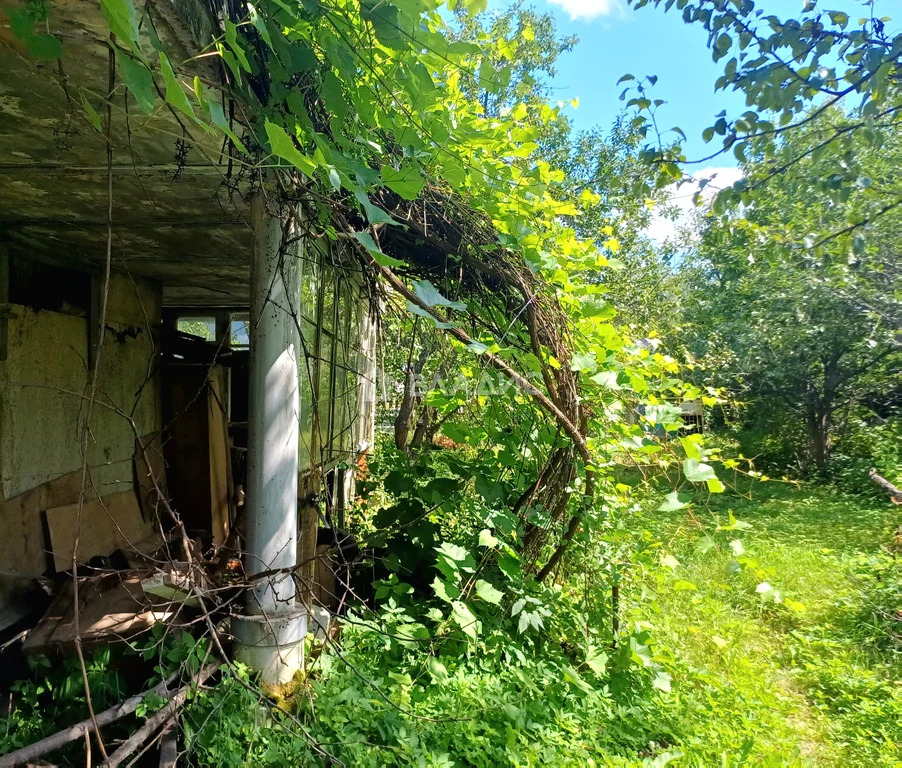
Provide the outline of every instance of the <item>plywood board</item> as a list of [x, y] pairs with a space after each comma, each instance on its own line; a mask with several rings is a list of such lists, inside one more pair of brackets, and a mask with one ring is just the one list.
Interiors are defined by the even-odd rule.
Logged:
[[48, 509], [76, 502], [81, 488], [82, 474], [80, 470], [76, 470], [0, 503], [0, 530], [4, 531], [0, 539], [0, 562], [5, 567], [27, 577], [39, 576], [48, 570], [48, 557], [49, 545], [45, 538], [43, 526], [43, 512]]
[[78, 503], [47, 509], [46, 516], [54, 565], [57, 571], [64, 571], [71, 568], [74, 546], [78, 533], [78, 562], [86, 562], [96, 555], [108, 556], [117, 549], [132, 550], [155, 534], [153, 527], [142, 518], [137, 496], [130, 490], [83, 503], [79, 521], [79, 507]]

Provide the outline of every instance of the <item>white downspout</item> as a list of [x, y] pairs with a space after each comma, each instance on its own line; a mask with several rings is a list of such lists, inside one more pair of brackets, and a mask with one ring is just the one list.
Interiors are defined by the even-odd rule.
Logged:
[[248, 428], [247, 507], [245, 526], [245, 572], [249, 576], [268, 570], [287, 569], [284, 573], [260, 579], [247, 593], [244, 616], [233, 620], [232, 632], [235, 638], [235, 658], [261, 674], [265, 684], [287, 683], [303, 665], [303, 641], [307, 626], [307, 615], [295, 599], [295, 583], [289, 571], [296, 566], [297, 538], [297, 498], [299, 430], [299, 355], [301, 350], [297, 320], [301, 273], [297, 241], [283, 249], [283, 230], [289, 243], [296, 240], [297, 231], [293, 220], [286, 228], [284, 220], [267, 212], [263, 195], [257, 192], [250, 202], [254, 240], [250, 304], [250, 395]]

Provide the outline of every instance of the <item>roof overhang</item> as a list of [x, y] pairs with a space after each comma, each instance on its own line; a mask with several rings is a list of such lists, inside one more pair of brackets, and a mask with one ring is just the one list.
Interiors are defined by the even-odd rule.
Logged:
[[[105, 138], [92, 124], [84, 100], [103, 118], [109, 79], [108, 27], [97, 4], [78, 0], [55, 0], [50, 9], [49, 30], [63, 41], [63, 57], [58, 60], [35, 60], [0, 17], [0, 241], [10, 253], [66, 266], [99, 269], [106, 258], [109, 196], [112, 186], [112, 263], [115, 268], [162, 283], [164, 304], [184, 306], [247, 306], [252, 239], [247, 206], [228, 166], [220, 138], [178, 119], [161, 101], [151, 115], [144, 114], [123, 87], [117, 71], [112, 101], [113, 162], [108, 169]], [[154, 9], [154, 27], [169, 51], [180, 50], [190, 59], [203, 7], [190, 0], [158, 0], [147, 3]]]

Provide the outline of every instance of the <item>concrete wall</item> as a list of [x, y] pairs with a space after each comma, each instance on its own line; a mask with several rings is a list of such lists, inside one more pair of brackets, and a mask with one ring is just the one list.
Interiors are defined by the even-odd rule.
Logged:
[[[46, 570], [46, 560], [41, 505], [65, 503], [60, 499], [73, 493], [74, 484], [60, 479], [81, 471], [82, 461], [80, 443], [89, 382], [87, 318], [10, 304], [17, 317], [8, 320], [8, 358], [0, 363], [0, 531], [0, 567], [33, 576]], [[133, 417], [140, 435], [150, 434], [161, 428], [159, 382], [154, 361], [154, 335], [160, 323], [161, 291], [156, 285], [119, 275], [111, 280], [97, 401]], [[129, 421], [113, 410], [98, 404], [94, 409], [88, 459], [91, 485], [87, 495], [105, 495], [132, 488], [135, 433]], [[57, 479], [57, 487], [39, 497], [32, 490]]]

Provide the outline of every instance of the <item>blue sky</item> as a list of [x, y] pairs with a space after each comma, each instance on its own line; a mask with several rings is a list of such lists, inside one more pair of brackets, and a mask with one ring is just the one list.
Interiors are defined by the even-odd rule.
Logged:
[[[684, 24], [679, 14], [646, 7], [638, 11], [624, 9], [619, 4], [604, 1], [566, 0], [574, 10], [590, 6], [610, 8], [610, 12], [591, 19], [570, 20], [566, 9], [543, 0], [537, 0], [536, 9], [552, 11], [563, 34], [578, 34], [580, 41], [574, 50], [560, 59], [559, 73], [554, 83], [556, 98], [566, 101], [578, 96], [580, 106], [569, 114], [578, 129], [610, 125], [625, 105], [618, 99], [626, 84], [617, 85], [618, 78], [627, 73], [637, 76], [658, 75], [652, 98], [661, 98], [668, 102], [658, 112], [660, 128], [665, 129], [677, 125], [686, 132], [688, 159], [706, 155], [712, 150], [700, 140], [703, 129], [714, 122], [714, 115], [722, 109], [732, 112], [743, 107], [744, 99], [735, 93], [714, 92], [714, 82], [723, 71], [712, 60], [706, 45], [706, 33], [700, 26]], [[733, 165], [732, 155], [723, 157], [722, 164]]]
[[[628, 73], [638, 77], [655, 74], [658, 78], [651, 97], [665, 100], [657, 115], [661, 130], [677, 125], [686, 133], [685, 150], [688, 161], [706, 157], [719, 147], [719, 142], [704, 144], [701, 131], [713, 123], [722, 109], [731, 117], [745, 111], [744, 95], [731, 91], [714, 91], [714, 83], [722, 73], [723, 62], [715, 64], [706, 45], [707, 36], [701, 25], [684, 23], [680, 14], [653, 7], [636, 10], [628, 8], [626, 0], [530, 0], [537, 10], [553, 13], [561, 34], [576, 34], [580, 40], [574, 50], [558, 59], [558, 75], [552, 83], [555, 100], [566, 102], [579, 98], [579, 107], [567, 110], [577, 129], [608, 128], [625, 106], [618, 98], [626, 84], [616, 85], [621, 76]], [[741, 175], [731, 151], [695, 167], [693, 175], [710, 180], [706, 195], [735, 182]], [[756, 6], [784, 18], [801, 14], [804, 0], [758, 0]], [[844, 10], [854, 19], [871, 13], [861, 11], [867, 0], [818, 0], [818, 9]], [[660, 243], [676, 235], [681, 216], [674, 221], [656, 215], [647, 233]], [[687, 213], [692, 207], [693, 186], [675, 190], [670, 202]], [[890, 16], [902, 0], [876, 0], [877, 11]], [[490, 0], [490, 9], [506, 7], [508, 0]]]
[[[715, 121], [715, 115], [724, 109], [732, 116], [744, 110], [744, 96], [730, 91], [715, 92], [714, 83], [722, 73], [722, 63], [715, 65], [706, 46], [706, 33], [700, 25], [684, 23], [679, 13], [648, 6], [637, 11], [627, 7], [624, 0], [534, 0], [535, 9], [553, 13], [561, 33], [579, 35], [580, 41], [573, 51], [560, 57], [558, 76], [553, 83], [555, 98], [564, 101], [579, 97], [579, 107], [570, 114], [577, 128], [589, 128], [598, 125], [609, 127], [624, 105], [618, 98], [625, 85], [616, 86], [618, 79], [625, 74], [659, 76], [652, 97], [667, 101], [658, 114], [660, 128], [679, 126], [687, 134], [686, 153], [689, 160], [707, 156], [715, 147], [702, 142], [701, 132]], [[767, 0], [755, 4], [782, 17], [801, 14], [803, 0]], [[861, 14], [862, 0], [820, 0], [818, 6], [846, 10], [854, 19]], [[724, 153], [711, 164], [732, 167], [736, 164], [731, 153]], [[876, 5], [882, 13], [891, 14], [898, 0], [883, 0]], [[492, 7], [501, 7], [507, 3], [492, 2]]]

